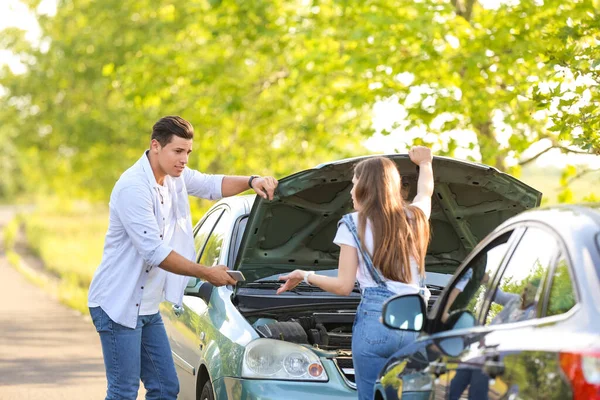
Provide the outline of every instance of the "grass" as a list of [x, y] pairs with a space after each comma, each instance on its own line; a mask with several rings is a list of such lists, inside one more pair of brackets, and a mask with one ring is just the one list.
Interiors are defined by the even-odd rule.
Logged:
[[34, 284], [48, 289], [50, 291], [56, 293], [56, 289], [45, 279], [30, 268], [28, 268], [22, 261], [21, 257], [14, 251], [11, 250], [6, 252], [7, 261], [29, 281]]
[[54, 274], [83, 287], [89, 286], [94, 273], [101, 260], [104, 237], [108, 223], [108, 211], [100, 208], [83, 207], [67, 211], [41, 210], [33, 213], [24, 218], [25, 234], [31, 250], [43, 260], [46, 268]]
[[79, 204], [68, 209], [59, 209], [51, 207], [46, 207], [19, 219], [24, 223], [26, 237], [30, 250], [42, 260], [46, 269], [53, 275], [57, 276], [59, 281], [57, 291], [60, 301], [73, 308], [87, 314], [87, 295], [89, 286], [94, 273], [101, 261], [104, 237], [108, 223], [108, 212], [105, 208]]
[[4, 228], [3, 235], [4, 247], [7, 252], [14, 250], [19, 229], [19, 221], [17, 218], [13, 218]]

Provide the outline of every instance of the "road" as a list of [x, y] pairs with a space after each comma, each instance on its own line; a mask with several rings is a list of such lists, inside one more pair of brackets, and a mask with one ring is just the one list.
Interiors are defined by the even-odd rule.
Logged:
[[[104, 399], [106, 391], [106, 380], [99, 338], [90, 319], [64, 306], [49, 294], [29, 282], [7, 262], [2, 240], [0, 240], [0, 400], [59, 400]], [[14, 213], [14, 209], [10, 207], [0, 207], [0, 233]]]

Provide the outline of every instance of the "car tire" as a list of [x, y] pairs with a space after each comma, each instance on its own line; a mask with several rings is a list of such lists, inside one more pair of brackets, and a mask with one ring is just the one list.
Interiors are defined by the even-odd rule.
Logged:
[[214, 400], [214, 395], [212, 387], [210, 380], [207, 380], [204, 385], [200, 396], [200, 400]]

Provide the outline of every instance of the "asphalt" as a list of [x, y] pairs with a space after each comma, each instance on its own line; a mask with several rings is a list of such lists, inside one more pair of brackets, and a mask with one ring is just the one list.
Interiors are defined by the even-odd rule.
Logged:
[[[28, 281], [8, 263], [3, 245], [3, 240], [0, 240], [0, 400], [59, 400], [104, 399], [106, 392], [106, 380], [99, 338], [89, 317], [81, 314], [63, 305], [49, 293]], [[14, 207], [0, 207], [0, 232], [14, 214]]]

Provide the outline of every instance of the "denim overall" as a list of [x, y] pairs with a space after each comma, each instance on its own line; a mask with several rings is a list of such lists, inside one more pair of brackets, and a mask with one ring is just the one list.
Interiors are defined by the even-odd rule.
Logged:
[[[374, 267], [370, 256], [363, 248], [360, 242], [356, 226], [351, 215], [345, 215], [339, 223], [345, 223], [355, 239], [367, 269], [378, 286], [361, 289], [362, 297], [357, 310], [353, 327], [352, 342], [352, 354], [359, 400], [372, 400], [374, 395], [374, 386], [378, 375], [389, 357], [401, 348], [414, 342], [417, 336], [417, 332], [399, 331], [388, 328], [380, 321], [384, 302], [395, 294], [388, 289], [385, 282], [378, 271]], [[421, 286], [425, 285], [421, 282]]]

